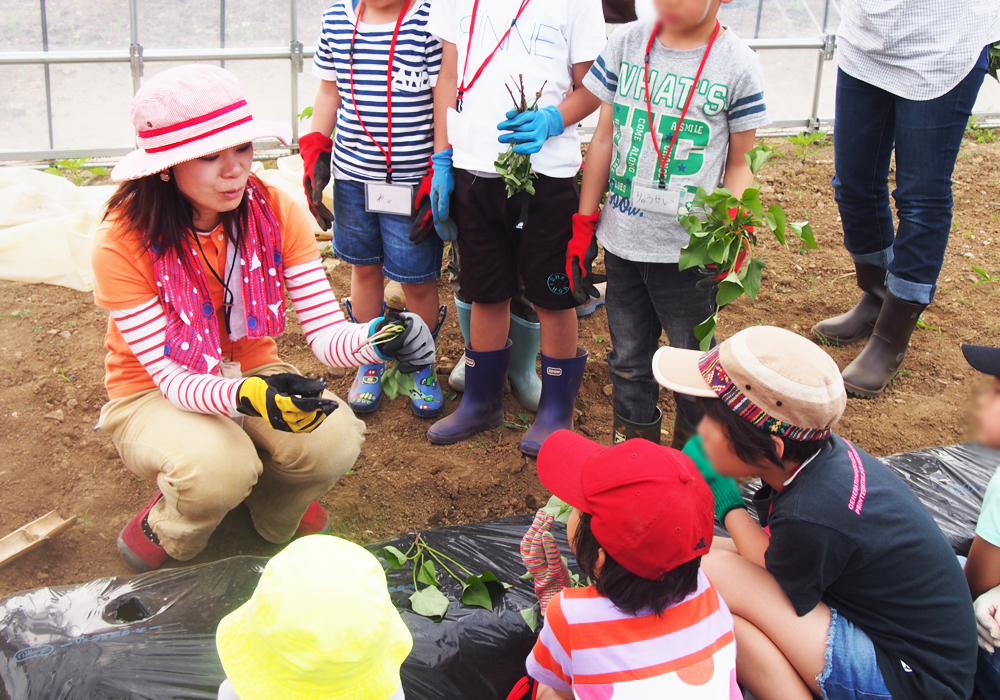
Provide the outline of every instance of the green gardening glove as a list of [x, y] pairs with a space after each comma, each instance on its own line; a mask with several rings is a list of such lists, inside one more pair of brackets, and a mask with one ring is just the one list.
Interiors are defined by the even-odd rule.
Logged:
[[735, 481], [731, 478], [722, 476], [716, 473], [705, 453], [701, 436], [696, 435], [687, 442], [682, 452], [692, 459], [713, 493], [715, 505], [715, 515], [720, 524], [724, 525], [726, 515], [732, 510], [739, 508], [747, 508]]

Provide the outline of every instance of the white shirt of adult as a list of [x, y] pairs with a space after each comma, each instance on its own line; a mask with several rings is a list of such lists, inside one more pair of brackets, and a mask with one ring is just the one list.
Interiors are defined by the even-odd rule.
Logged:
[[985, 46], [1000, 39], [1000, 0], [840, 0], [842, 20], [838, 33], [839, 66], [848, 75], [908, 100], [923, 101], [940, 97], [958, 85], [971, 71]]
[[[506, 88], [522, 74], [529, 105], [539, 89], [544, 87], [538, 106], [556, 106], [563, 102], [573, 86], [572, 68], [574, 64], [594, 61], [605, 46], [607, 39], [601, 0], [530, 0], [509, 36], [464, 98], [462, 118], [473, 128], [468, 147], [459, 147], [458, 139], [451, 135], [454, 167], [474, 172], [495, 173], [494, 161], [509, 147], [497, 141], [500, 133], [496, 128], [514, 104]], [[517, 15], [522, 0], [488, 0], [479, 4], [465, 80], [469, 82], [498, 43]], [[456, 45], [458, 78], [460, 84], [467, 53], [474, 0], [433, 0], [427, 30], [440, 39]], [[530, 158], [535, 171], [546, 176], [560, 178], [575, 177], [581, 164], [580, 139], [572, 124], [561, 135], [548, 139], [540, 152]]]

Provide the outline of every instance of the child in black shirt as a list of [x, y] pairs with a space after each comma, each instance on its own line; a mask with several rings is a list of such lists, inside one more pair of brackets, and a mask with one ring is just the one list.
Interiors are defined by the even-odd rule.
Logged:
[[881, 462], [830, 431], [847, 406], [844, 385], [836, 363], [819, 347], [790, 331], [769, 327], [750, 327], [706, 354], [673, 348], [660, 348], [653, 360], [655, 376], [665, 388], [700, 397], [706, 415], [699, 428], [707, 459], [699, 465], [714, 492], [725, 494], [733, 487], [730, 477], [758, 476], [765, 482], [753, 500], [760, 526], [740, 507], [722, 514], [733, 540], [718, 539], [702, 565], [736, 619], [738, 679], [757, 699], [806, 700], [817, 694], [828, 700], [871, 698], [968, 700], [976, 667], [975, 622], [971, 601], [958, 561], [929, 513], [901, 479]]

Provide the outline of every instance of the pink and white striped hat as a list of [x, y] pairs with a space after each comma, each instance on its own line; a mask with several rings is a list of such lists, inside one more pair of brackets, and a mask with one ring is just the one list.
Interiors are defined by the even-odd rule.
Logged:
[[245, 99], [243, 87], [234, 74], [217, 66], [192, 64], [167, 70], [155, 76], [143, 85], [133, 98], [131, 106], [131, 120], [138, 133], [137, 140], [138, 149], [125, 156], [112, 171], [111, 178], [117, 182], [136, 179], [154, 174], [178, 164], [263, 138], [276, 138], [287, 146], [291, 141], [291, 127], [286, 123], [255, 120]]

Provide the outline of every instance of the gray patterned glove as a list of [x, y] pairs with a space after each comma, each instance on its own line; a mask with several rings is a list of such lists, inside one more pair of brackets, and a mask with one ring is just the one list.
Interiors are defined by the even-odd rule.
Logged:
[[408, 312], [387, 314], [383, 323], [397, 323], [405, 326], [406, 330], [396, 338], [379, 346], [379, 353], [397, 360], [399, 371], [405, 374], [411, 374], [424, 367], [435, 364], [436, 360], [435, 347], [435, 340], [429, 328], [423, 320], [416, 314]]

